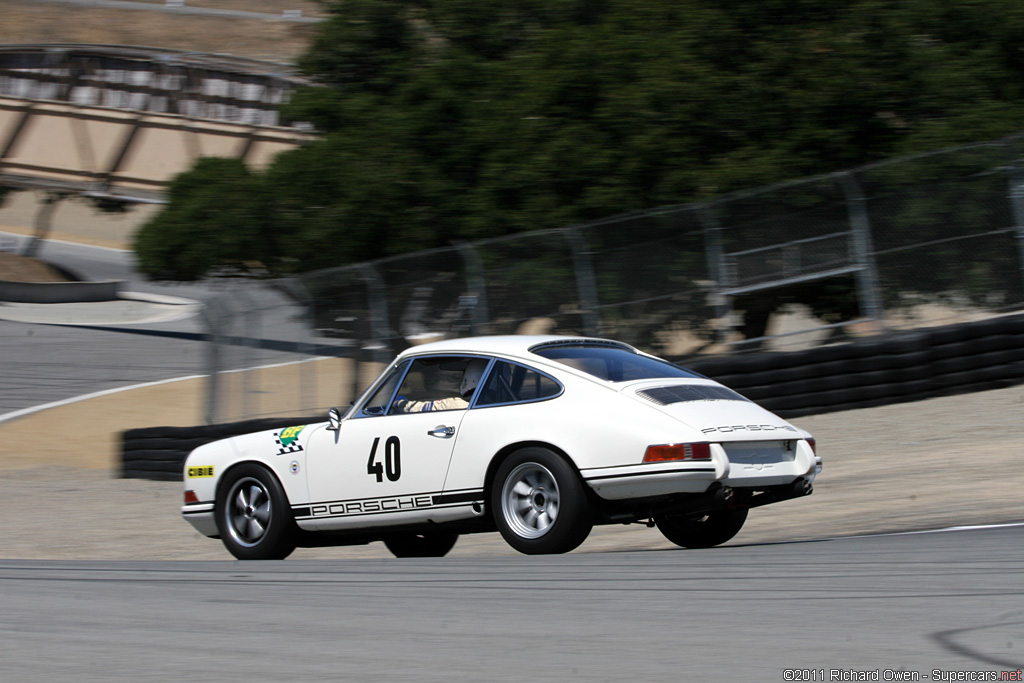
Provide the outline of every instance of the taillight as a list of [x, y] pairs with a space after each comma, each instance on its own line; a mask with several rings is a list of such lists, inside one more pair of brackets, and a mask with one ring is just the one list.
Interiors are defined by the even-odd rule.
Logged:
[[806, 440], [812, 450], [812, 452], [816, 454], [816, 440], [813, 438], [807, 438]]
[[198, 498], [195, 492], [191, 490], [186, 490], [184, 493], [184, 500], [185, 504], [193, 504], [199, 502]]
[[647, 448], [643, 461], [644, 463], [684, 460], [711, 460], [711, 454], [710, 443], [692, 443], [690, 444], [652, 445]]

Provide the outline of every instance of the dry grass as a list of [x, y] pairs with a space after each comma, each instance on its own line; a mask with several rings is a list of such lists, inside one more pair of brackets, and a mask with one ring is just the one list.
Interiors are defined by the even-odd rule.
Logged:
[[59, 282], [68, 280], [49, 265], [33, 259], [5, 252], [0, 252], [0, 280], [16, 282]]
[[[185, 0], [185, 5], [189, 7], [199, 7], [251, 12], [280, 15], [285, 11], [298, 10], [305, 16], [317, 16], [322, 17], [328, 15], [322, 4], [313, 0]], [[167, 0], [135, 0], [133, 1], [159, 5], [165, 5]]]
[[[305, 49], [315, 30], [315, 24], [170, 14], [162, 11], [117, 10], [86, 7], [38, 4], [25, 0], [0, 0], [0, 43], [84, 43], [154, 47], [210, 53], [226, 53], [241, 57], [280, 62], [294, 62]], [[185, 0], [191, 5], [278, 14], [287, 9], [302, 10], [306, 16], [322, 15], [319, 4], [307, 1], [247, 0]]]

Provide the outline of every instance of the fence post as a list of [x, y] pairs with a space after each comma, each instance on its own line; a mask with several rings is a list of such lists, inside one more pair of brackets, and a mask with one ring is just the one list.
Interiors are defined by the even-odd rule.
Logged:
[[385, 283], [375, 268], [368, 263], [357, 264], [357, 269], [367, 286], [367, 296], [369, 320], [371, 359], [375, 362], [387, 364], [391, 359], [386, 352], [391, 349], [387, 343], [388, 333], [388, 310], [386, 294], [387, 289]]
[[1009, 163], [1009, 194], [1013, 212], [1016, 231], [1015, 235], [1017, 240], [1022, 280], [1022, 286], [1024, 286], [1024, 171], [1021, 166], [1022, 160], [1016, 157]]
[[733, 326], [733, 319], [731, 298], [722, 292], [730, 287], [729, 274], [725, 260], [724, 249], [721, 235], [722, 229], [706, 204], [701, 204], [694, 207], [699, 222], [703, 229], [706, 258], [709, 272], [714, 283], [714, 288], [711, 294], [711, 302], [716, 318], [721, 322], [716, 332], [717, 342], [726, 343]]
[[569, 244], [573, 259], [584, 329], [585, 333], [591, 336], [600, 336], [601, 322], [599, 312], [599, 303], [596, 284], [589, 247], [577, 228], [571, 227], [563, 229], [563, 234]]
[[253, 387], [254, 377], [252, 368], [258, 364], [255, 351], [260, 345], [260, 333], [261, 311], [255, 306], [253, 297], [237, 284], [232, 287], [232, 299], [240, 299], [243, 307], [243, 331], [244, 337], [240, 340], [244, 355], [240, 370], [241, 374], [241, 415], [238, 419], [252, 419], [259, 410], [259, 405], [254, 412], [252, 401], [257, 397], [258, 387], [254, 391]]
[[205, 422], [212, 425], [217, 423], [220, 363], [220, 350], [223, 343], [223, 336], [219, 324], [221, 317], [216, 310], [219, 306], [218, 299], [215, 297], [205, 302], [201, 310], [201, 316], [207, 329], [207, 352], [206, 356], [207, 376], [207, 392]]
[[885, 326], [878, 286], [878, 279], [871, 234], [870, 221], [863, 192], [853, 172], [848, 171], [837, 173], [833, 176], [846, 196], [850, 228], [852, 257], [857, 268], [856, 273], [859, 305], [863, 314], [867, 317], [873, 319], [880, 330], [884, 330]]
[[[299, 340], [295, 341], [295, 351], [312, 359], [317, 352], [315, 305], [311, 292], [298, 277], [287, 277], [271, 283], [298, 303], [303, 312], [302, 317], [307, 326], [306, 335], [306, 341]], [[303, 414], [311, 414], [315, 405], [311, 405], [308, 397], [319, 397], [317, 382], [317, 373], [315, 368], [310, 368], [310, 363], [303, 362], [299, 364], [299, 386], [300, 408]], [[313, 398], [312, 404], [316, 403], [317, 398]]]
[[453, 243], [466, 265], [466, 286], [470, 296], [474, 297], [473, 306], [470, 323], [470, 334], [479, 334], [483, 325], [489, 323], [489, 315], [486, 288], [486, 276], [482, 261], [478, 253], [469, 242], [462, 240], [457, 240]]

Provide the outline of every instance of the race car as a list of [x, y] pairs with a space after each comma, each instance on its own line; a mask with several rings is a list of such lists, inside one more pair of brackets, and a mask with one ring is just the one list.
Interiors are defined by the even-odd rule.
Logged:
[[238, 559], [279, 559], [300, 547], [363, 544], [381, 540], [396, 557], [444, 556], [461, 534], [498, 531], [510, 546], [525, 554], [565, 553], [579, 547], [595, 525], [646, 522], [679, 547], [704, 548], [722, 544], [737, 535], [752, 508], [810, 494], [822, 464], [811, 435], [709, 378], [616, 341], [562, 336], [494, 336], [448, 340], [420, 345], [402, 352], [347, 410], [330, 409], [325, 422], [254, 433], [209, 443], [194, 450], [184, 463], [184, 518], [202, 534], [219, 540]]

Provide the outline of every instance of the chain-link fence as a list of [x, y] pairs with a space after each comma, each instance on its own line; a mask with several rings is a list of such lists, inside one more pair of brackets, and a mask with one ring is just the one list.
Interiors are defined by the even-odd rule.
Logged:
[[[645, 211], [572, 227], [469, 243], [306, 274], [267, 286], [247, 287], [215, 301], [208, 312], [212, 340], [209, 420], [243, 419], [347, 403], [396, 352], [423, 341], [476, 334], [544, 332], [607, 336], [674, 359], [755, 348], [797, 348], [908, 327], [974, 319], [1024, 307], [1024, 183], [1018, 138], [915, 156], [726, 196], [709, 201]], [[308, 362], [274, 380], [222, 373], [224, 353], [250, 354], [253, 367], [268, 360], [262, 355], [277, 348]]]
[[284, 280], [275, 282], [245, 281], [224, 284], [224, 291], [205, 303], [203, 314], [210, 342], [206, 347], [208, 374], [206, 421], [212, 423], [260, 417], [315, 413], [337, 404], [339, 366], [349, 354], [343, 340], [317, 340], [306, 295], [299, 282]]

